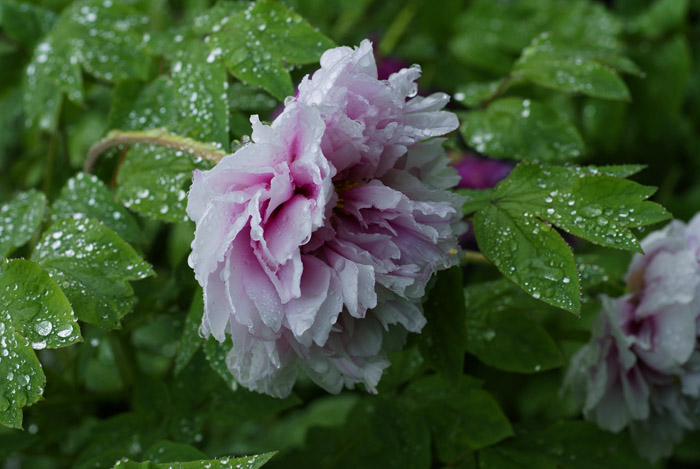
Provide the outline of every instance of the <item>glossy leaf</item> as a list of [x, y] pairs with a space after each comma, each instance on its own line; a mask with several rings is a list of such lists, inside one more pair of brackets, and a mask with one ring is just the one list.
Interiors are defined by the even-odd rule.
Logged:
[[217, 459], [210, 459], [185, 462], [172, 462], [160, 463], [148, 461], [146, 462], [136, 462], [128, 460], [120, 460], [115, 464], [114, 469], [218, 469], [225, 469], [234, 467], [238, 469], [257, 469], [261, 467], [273, 457], [276, 453], [264, 453], [264, 454], [240, 457], [239, 458], [225, 457]]
[[661, 207], [646, 200], [655, 189], [616, 177], [639, 169], [632, 167], [614, 167], [610, 168], [546, 167], [531, 163], [522, 163], [511, 172], [510, 176], [500, 183], [491, 194], [491, 202], [478, 209], [473, 220], [476, 238], [482, 252], [508, 278], [536, 298], [558, 307], [577, 313], [580, 307], [578, 277], [573, 256], [569, 247], [553, 227], [557, 227], [601, 245], [639, 251], [639, 243], [630, 228], [655, 223], [668, 218], [669, 214]]
[[22, 418], [22, 407], [30, 405], [39, 400], [46, 380], [40, 364], [33, 350], [64, 347], [81, 340], [80, 330], [70, 304], [57, 284], [36, 263], [18, 259], [4, 262], [0, 266], [0, 376], [2, 377], [0, 389], [0, 423], [16, 428], [21, 428]]
[[119, 327], [120, 319], [130, 311], [134, 303], [134, 293], [129, 281], [139, 280], [154, 274], [149, 264], [142, 260], [134, 250], [111, 230], [97, 221], [87, 218], [73, 219], [73, 218], [57, 220], [45, 233], [32, 255], [32, 259], [45, 268], [67, 295], [79, 319], [88, 323], [107, 328]]
[[548, 33], [544, 33], [539, 36], [526, 48], [512, 70], [512, 75], [520, 79], [525, 79], [542, 86], [564, 92], [579, 93], [598, 98], [620, 100], [630, 100], [630, 95], [626, 85], [618, 74], [617, 70], [636, 74], [640, 73], [636, 65], [627, 58], [618, 54], [615, 50], [604, 49], [579, 45], [571, 45]]
[[123, 239], [133, 244], [138, 244], [141, 237], [139, 225], [131, 214], [122, 205], [115, 202], [114, 197], [105, 184], [94, 175], [80, 173], [68, 181], [61, 191], [59, 198], [53, 203], [51, 211], [51, 220], [56, 221], [61, 218], [73, 218], [77, 220], [86, 217], [99, 221], [112, 230]]
[[292, 83], [286, 64], [303, 64], [316, 62], [323, 51], [333, 46], [332, 42], [306, 22], [296, 13], [288, 9], [280, 3], [269, 0], [263, 0], [251, 4], [243, 11], [234, 3], [230, 15], [221, 17], [218, 23], [212, 25], [207, 43], [210, 49], [212, 61], [219, 57], [235, 77], [245, 82], [264, 88], [280, 100], [293, 93]]

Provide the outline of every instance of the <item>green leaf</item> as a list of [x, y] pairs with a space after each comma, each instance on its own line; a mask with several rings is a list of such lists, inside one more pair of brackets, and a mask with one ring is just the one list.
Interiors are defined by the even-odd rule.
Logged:
[[109, 228], [122, 238], [132, 244], [138, 244], [141, 238], [140, 228], [133, 216], [120, 204], [116, 203], [112, 194], [105, 184], [94, 175], [79, 173], [68, 181], [62, 189], [59, 197], [53, 204], [51, 211], [51, 219], [54, 223], [58, 219], [71, 217], [77, 220], [86, 217], [99, 221]]
[[484, 363], [502, 370], [521, 373], [530, 373], [544, 371], [562, 366], [564, 362], [563, 356], [550, 336], [542, 326], [519, 311], [513, 310], [500, 311], [475, 310], [467, 316], [467, 351], [476, 356]]
[[619, 174], [627, 174], [639, 168], [625, 166], [608, 168], [548, 167], [532, 163], [521, 163], [493, 190], [491, 203], [477, 211], [473, 219], [476, 238], [482, 252], [508, 278], [533, 296], [552, 305], [577, 313], [580, 308], [578, 277], [573, 256], [569, 247], [552, 225], [601, 245], [639, 251], [639, 243], [629, 228], [642, 226], [667, 219], [669, 215], [661, 206], [644, 200], [653, 193], [655, 189], [612, 176]]
[[463, 114], [460, 131], [468, 143], [480, 153], [493, 157], [542, 161], [547, 162], [561, 162], [579, 157], [584, 149], [584, 144], [578, 130], [567, 119], [545, 104], [528, 99], [514, 98], [505, 98], [494, 101], [484, 110], [478, 110]]
[[198, 157], [194, 157], [181, 151], [176, 151], [162, 147], [137, 145], [128, 152], [119, 172], [118, 179], [117, 197], [126, 206], [144, 215], [155, 219], [172, 222], [188, 221], [185, 209], [187, 202], [186, 195], [192, 180], [192, 174], [195, 169], [206, 169], [211, 167], [211, 163]]
[[480, 467], [496, 467], [504, 469], [534, 467], [546, 469], [564, 468], [571, 469], [588, 469], [593, 467], [603, 469], [647, 468], [654, 467], [640, 457], [632, 446], [627, 433], [615, 434], [601, 430], [591, 423], [580, 421], [560, 421], [541, 430], [529, 432], [495, 446], [479, 451]]
[[466, 312], [462, 290], [462, 273], [460, 267], [456, 266], [446, 270], [439, 272], [435, 281], [433, 288], [429, 291], [424, 303], [424, 309], [427, 322], [420, 336], [419, 348], [427, 363], [434, 369], [449, 379], [456, 380], [462, 373], [464, 359], [466, 335], [465, 321], [466, 317]]
[[498, 405], [491, 395], [481, 389], [478, 381], [463, 374], [454, 386], [439, 376], [429, 376], [416, 381], [407, 388], [406, 394], [424, 414], [436, 445], [439, 459], [444, 462], [454, 461], [468, 449], [477, 449], [492, 445], [513, 434], [510, 424]]
[[0, 206], [0, 259], [6, 257], [17, 248], [23, 245], [30, 240], [41, 224], [46, 206], [46, 198], [43, 193], [31, 189], [30, 191], [17, 194], [11, 201]]
[[239, 82], [234, 82], [230, 84], [228, 92], [229, 108], [249, 112], [260, 111], [269, 111], [280, 105], [279, 102], [274, 98], [264, 91]]
[[185, 462], [207, 459], [207, 455], [192, 446], [181, 443], [177, 443], [165, 440], [160, 440], [153, 445], [144, 453], [144, 459], [154, 463]]
[[464, 215], [469, 215], [490, 203], [492, 195], [492, 189], [458, 189], [456, 192], [461, 195], [466, 197], [466, 201], [462, 208]]
[[615, 50], [569, 44], [559, 38], [548, 33], [543, 33], [532, 41], [530, 45], [524, 49], [520, 58], [516, 63], [511, 74], [518, 79], [526, 79], [536, 84], [562, 92], [579, 93], [598, 98], [630, 101], [629, 91], [616, 70], [637, 74], [641, 73], [635, 64], [625, 57], [618, 54]]
[[199, 334], [199, 328], [201, 324], [204, 309], [202, 289], [198, 288], [195, 292], [184, 326], [182, 335], [179, 340], [177, 346], [177, 350], [175, 358], [174, 369], [175, 374], [178, 375], [191, 360], [203, 342]]
[[576, 313], [580, 310], [579, 288], [575, 262], [570, 248], [557, 232], [548, 224], [525, 211], [527, 207], [523, 210], [509, 211], [494, 203], [476, 212], [473, 221], [474, 230], [480, 250], [507, 278], [517, 284], [534, 297], [553, 305]]
[[149, 61], [145, 53], [143, 38], [144, 26], [149, 20], [122, 2], [95, 0], [82, 0], [72, 4], [62, 12], [54, 27], [35, 48], [32, 59], [26, 70], [25, 89], [25, 106], [29, 118], [43, 129], [50, 130], [54, 128], [60, 103], [60, 95], [65, 94], [72, 102], [83, 103], [84, 97], [81, 67], [100, 80], [115, 82], [133, 77], [145, 79], [148, 69]]
[[361, 400], [351, 411], [344, 425], [332, 428], [322, 427], [311, 428], [307, 434], [305, 451], [286, 458], [280, 456], [282, 467], [319, 467], [380, 469], [387, 468], [417, 469], [430, 467], [430, 436], [423, 417], [420, 413], [410, 412], [400, 399], [365, 398]]
[[211, 51], [212, 60], [219, 56], [234, 76], [250, 84], [264, 88], [280, 100], [293, 93], [293, 88], [287, 64], [304, 64], [316, 62], [323, 51], [333, 46], [332, 41], [316, 30], [302, 19], [299, 15], [277, 2], [269, 0], [263, 0], [251, 4], [243, 12], [236, 4], [232, 7], [231, 14], [222, 18], [217, 24], [213, 25], [207, 43]]
[[0, 264], [0, 356], [0, 375], [3, 383], [0, 389], [0, 423], [16, 428], [21, 428], [22, 416], [21, 407], [30, 405], [38, 401], [43, 391], [45, 377], [40, 364], [33, 350], [62, 347], [81, 341], [80, 330], [70, 304], [61, 290], [45, 271], [33, 262], [17, 259]]
[[214, 337], [210, 337], [204, 344], [204, 349], [207, 360], [212, 368], [227, 384], [234, 391], [238, 388], [238, 384], [229, 370], [226, 361], [226, 357], [233, 347], [233, 346], [230, 336], [227, 336], [226, 340], [222, 343], [218, 342]]
[[155, 79], [146, 86], [141, 82], [133, 80], [125, 81], [117, 85], [114, 90], [108, 126], [110, 129], [133, 130], [139, 130], [153, 128], [165, 128], [174, 126], [177, 116], [177, 111], [175, 105], [175, 91], [172, 81], [162, 76]]
[[186, 462], [171, 462], [161, 463], [146, 461], [148, 462], [136, 462], [125, 459], [119, 461], [115, 464], [114, 469], [226, 469], [234, 467], [238, 469], [257, 469], [261, 467], [271, 459], [276, 453], [272, 452], [257, 455], [247, 456], [236, 458], [224, 457], [217, 459], [204, 459], [196, 461]]
[[171, 74], [175, 91], [175, 105], [179, 112], [179, 128], [188, 130], [186, 135], [198, 140], [206, 142], [217, 142], [223, 149], [228, 149], [229, 143], [227, 85], [226, 72], [223, 65], [218, 61], [214, 60], [214, 56], [208, 52], [200, 41], [193, 41], [181, 48], [171, 69]]
[[457, 90], [453, 96], [455, 100], [463, 104], [468, 107], [476, 107], [484, 103], [496, 95], [499, 90], [503, 90], [507, 81], [503, 78], [487, 82], [474, 82], [457, 87]]
[[10, 38], [17, 42], [27, 45], [31, 45], [37, 40], [45, 35], [52, 27], [56, 19], [56, 14], [50, 10], [38, 5], [10, 0], [4, 0], [0, 5], [0, 23], [3, 28], [3, 32]]
[[[238, 425], [250, 421], [258, 421], [266, 417], [300, 405], [302, 402], [297, 395], [293, 393], [283, 399], [273, 397], [239, 387], [232, 391], [230, 387], [224, 392], [214, 392], [209, 397], [210, 406], [209, 416], [212, 420], [228, 425]], [[226, 373], [231, 377], [230, 372], [226, 369]]]
[[87, 218], [76, 219], [59, 219], [48, 229], [34, 251], [31, 259], [42, 265], [62, 288], [69, 299], [79, 319], [88, 323], [107, 328], [114, 328], [119, 326], [120, 319], [130, 311], [134, 303], [134, 293], [129, 281], [139, 280], [154, 274], [149, 264], [142, 260], [134, 250], [111, 230], [97, 221]]

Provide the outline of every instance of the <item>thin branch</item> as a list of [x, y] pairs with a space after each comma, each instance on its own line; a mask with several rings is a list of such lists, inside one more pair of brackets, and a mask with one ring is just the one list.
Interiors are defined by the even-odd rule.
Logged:
[[106, 137], [92, 146], [89, 152], [83, 168], [84, 172], [89, 173], [101, 154], [110, 148], [121, 145], [130, 144], [151, 144], [182, 151], [195, 156], [201, 157], [216, 164], [227, 154], [224, 151], [210, 144], [203, 143], [192, 139], [168, 133], [167, 129], [153, 129], [142, 131], [124, 131], [116, 130], [110, 131]]

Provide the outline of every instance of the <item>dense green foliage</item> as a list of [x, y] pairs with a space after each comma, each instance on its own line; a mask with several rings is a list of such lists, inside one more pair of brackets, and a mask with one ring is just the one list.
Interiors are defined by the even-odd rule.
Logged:
[[[256, 3], [222, 0], [1, 0], [0, 5], [0, 362], [0, 456], [9, 467], [298, 467], [399, 468], [644, 467], [625, 434], [613, 435], [583, 421], [567, 393], [559, 391], [567, 358], [588, 339], [599, 292], [623, 293], [622, 275], [643, 231], [672, 216], [687, 219], [700, 208], [700, 4], [690, 0], [500, 0], [390, 1], [260, 0]], [[513, 162], [511, 174], [493, 189], [466, 190], [465, 217], [471, 222], [479, 253], [436, 276], [423, 304], [428, 323], [421, 335], [411, 334], [404, 349], [394, 354], [375, 396], [360, 389], [331, 396], [302, 378], [290, 398], [277, 399], [239, 388], [226, 368], [225, 355], [231, 346], [198, 336], [203, 309], [201, 292], [187, 263], [194, 227], [184, 213], [192, 171], [213, 164], [188, 150], [220, 155], [235, 150], [250, 134], [249, 114], [268, 119], [305, 73], [314, 70], [323, 51], [335, 45], [355, 45], [366, 36], [374, 40], [380, 66], [393, 60], [422, 65], [421, 92], [447, 91], [462, 125], [444, 145], [455, 160], [466, 152]], [[114, 130], [142, 132], [142, 144], [109, 146], [99, 158], [89, 148]], [[666, 464], [700, 464], [697, 434], [690, 434]]]

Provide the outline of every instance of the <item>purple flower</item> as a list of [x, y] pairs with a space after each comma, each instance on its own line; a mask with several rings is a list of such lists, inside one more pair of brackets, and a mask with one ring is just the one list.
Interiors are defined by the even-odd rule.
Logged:
[[408, 331], [419, 332], [426, 323], [419, 304], [430, 275], [457, 262], [455, 227], [459, 226], [461, 198], [446, 190], [458, 181], [437, 137], [453, 130], [459, 125], [454, 115], [441, 110], [450, 98], [443, 94], [415, 98], [415, 81], [421, 73], [417, 67], [402, 70], [385, 81], [379, 81], [370, 42], [365, 41], [356, 49], [344, 47], [328, 50], [321, 59], [321, 69], [300, 84], [298, 98], [288, 98], [283, 112], [267, 127], [254, 115], [252, 141], [208, 171], [195, 172], [186, 210], [197, 226], [189, 260], [204, 291], [205, 310], [201, 332], [222, 341], [229, 332], [234, 344], [226, 362], [235, 379], [247, 388], [277, 396], [289, 395], [300, 368], [331, 393], [361, 382], [372, 392], [388, 364], [387, 353], [400, 347]]
[[641, 244], [646, 254], [634, 256], [627, 274], [630, 293], [618, 299], [603, 298], [603, 309], [593, 326], [592, 340], [574, 356], [566, 379], [583, 405], [584, 416], [605, 429], [617, 432], [628, 426], [639, 452], [652, 461], [670, 455], [674, 444], [680, 441], [685, 430], [700, 428], [700, 343], [698, 339], [700, 320], [700, 214], [687, 225], [675, 220], [662, 230], [650, 234]]

